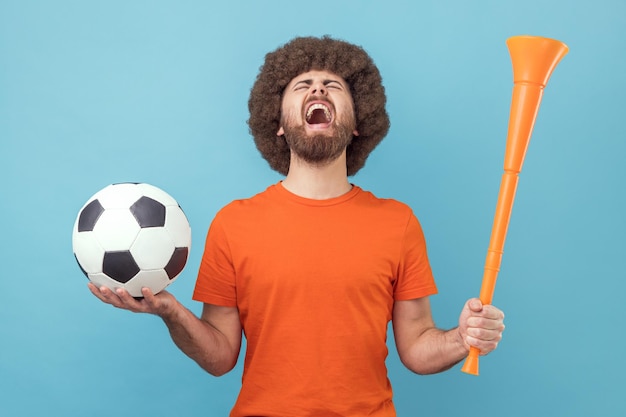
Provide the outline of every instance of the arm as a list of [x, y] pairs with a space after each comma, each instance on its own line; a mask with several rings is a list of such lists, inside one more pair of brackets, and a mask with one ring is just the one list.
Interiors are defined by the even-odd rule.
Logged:
[[239, 354], [241, 343], [241, 325], [239, 319], [237, 307], [224, 307], [205, 304], [200, 318], [196, 317], [193, 313], [177, 301], [175, 297], [165, 290], [154, 296], [149, 289], [142, 289], [144, 298], [138, 300], [129, 295], [127, 291], [119, 289], [114, 292], [105, 287], [99, 288], [90, 283], [89, 288], [94, 295], [104, 302], [119, 308], [135, 312], [151, 313], [160, 317], [168, 328], [173, 341], [185, 354], [195, 361], [204, 369], [211, 374], [217, 376], [225, 374], [235, 366]]
[[395, 302], [393, 313], [393, 326], [397, 349], [402, 363], [413, 372], [420, 374], [429, 374], [441, 372], [447, 370], [466, 357], [469, 351], [469, 346], [477, 346], [483, 355], [488, 353], [496, 348], [504, 329], [502, 312], [493, 306], [483, 306], [478, 299], [469, 300], [465, 305], [461, 314], [458, 327], [447, 331], [436, 328], [432, 318], [429, 299], [426, 297], [412, 300]]

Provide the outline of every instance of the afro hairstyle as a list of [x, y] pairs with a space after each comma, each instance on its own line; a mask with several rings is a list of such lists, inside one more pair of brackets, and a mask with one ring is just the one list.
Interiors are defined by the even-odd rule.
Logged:
[[385, 90], [377, 67], [364, 49], [354, 44], [324, 36], [320, 38], [314, 37], [297, 37], [272, 52], [268, 53], [251, 90], [248, 105], [250, 114], [248, 124], [257, 148], [273, 169], [286, 176], [289, 169], [290, 151], [285, 139], [276, 135], [280, 125], [282, 97], [284, 90], [291, 80], [302, 73], [314, 70], [326, 70], [342, 77], [349, 85], [355, 108], [356, 128], [359, 133], [347, 147], [347, 173], [350, 177], [355, 174], [363, 167], [368, 156], [386, 135], [390, 125], [389, 118], [385, 108], [386, 102]]

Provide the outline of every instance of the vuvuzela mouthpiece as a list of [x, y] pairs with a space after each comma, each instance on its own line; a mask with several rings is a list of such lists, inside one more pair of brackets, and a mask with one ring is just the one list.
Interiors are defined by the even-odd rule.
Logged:
[[569, 49], [563, 42], [549, 38], [523, 35], [511, 37], [506, 41], [510, 54], [513, 67], [513, 75], [514, 83], [531, 83], [538, 84], [545, 87], [551, 74], [559, 62], [567, 53]]

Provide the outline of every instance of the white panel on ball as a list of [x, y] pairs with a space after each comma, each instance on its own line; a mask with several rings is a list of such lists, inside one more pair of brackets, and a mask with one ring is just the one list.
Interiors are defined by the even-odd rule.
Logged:
[[118, 288], [125, 288], [125, 285], [112, 279], [103, 273], [96, 273], [88, 275], [89, 280], [94, 283], [98, 288], [103, 286], [108, 288], [114, 291]]
[[116, 208], [127, 208], [129, 207], [142, 196], [140, 189], [138, 189], [137, 184], [129, 183], [123, 183], [119, 184], [113, 184], [106, 187], [93, 196], [97, 198], [105, 209]]
[[169, 261], [175, 249], [174, 243], [166, 229], [159, 227], [153, 228], [144, 228], [140, 230], [135, 241], [130, 248], [132, 255], [141, 270], [161, 269], [165, 267]]
[[163, 269], [157, 269], [155, 270], [142, 270], [131, 280], [127, 283], [124, 286], [131, 296], [136, 297], [142, 297], [141, 289], [144, 287], [150, 288], [153, 293], [157, 293], [161, 291], [174, 281], [174, 279], [170, 280], [166, 273]]
[[106, 251], [115, 250], [122, 248], [128, 249], [135, 240], [140, 229], [139, 225], [131, 212], [127, 209], [119, 209], [105, 209], [95, 226], [93, 232], [101, 245]]
[[175, 247], [191, 247], [191, 231], [186, 217], [182, 210], [177, 206], [173, 207], [171, 206], [166, 208], [166, 219], [165, 226], [172, 237]]
[[105, 251], [100, 245], [92, 232], [86, 232], [82, 233], [73, 233], [73, 245], [75, 254], [79, 263], [85, 272], [90, 273], [97, 273], [102, 272], [102, 260]]

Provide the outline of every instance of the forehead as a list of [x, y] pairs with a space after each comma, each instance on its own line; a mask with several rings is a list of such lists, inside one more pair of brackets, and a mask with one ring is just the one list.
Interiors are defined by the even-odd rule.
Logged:
[[337, 81], [347, 87], [347, 82], [340, 76], [332, 72], [325, 70], [312, 70], [300, 74], [295, 77], [290, 81], [289, 85], [293, 85], [299, 82], [310, 80], [315, 81], [319, 80], [328, 81]]

